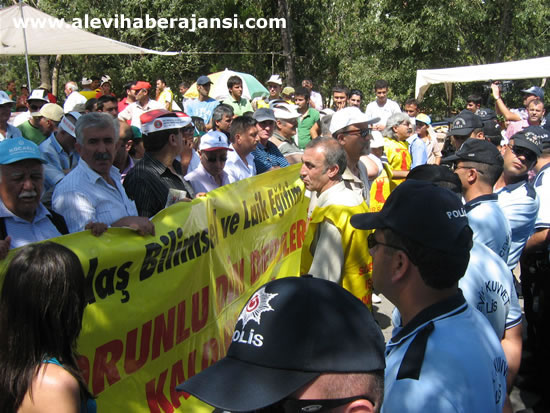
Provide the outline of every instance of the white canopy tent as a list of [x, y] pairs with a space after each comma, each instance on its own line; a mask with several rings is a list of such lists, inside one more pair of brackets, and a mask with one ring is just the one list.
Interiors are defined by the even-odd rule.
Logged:
[[450, 99], [452, 91], [452, 83], [457, 82], [490, 81], [488, 80], [506, 80], [550, 77], [550, 56], [517, 61], [482, 65], [428, 70], [417, 70], [415, 95], [418, 100], [421, 100], [428, 89], [432, 84], [444, 83], [448, 99]]
[[[162, 52], [135, 46], [97, 35], [75, 27], [26, 4], [20, 3], [0, 10], [0, 55], [53, 55], [84, 54], [88, 55], [95, 54], [144, 54], [175, 55], [179, 52]], [[30, 79], [27, 62], [28, 81], [30, 86]]]

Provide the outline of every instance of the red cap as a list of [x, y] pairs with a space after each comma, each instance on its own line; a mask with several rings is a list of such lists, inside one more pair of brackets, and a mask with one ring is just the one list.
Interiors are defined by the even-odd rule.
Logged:
[[147, 89], [147, 90], [151, 89], [151, 84], [148, 82], [142, 81], [138, 81], [136, 84], [131, 86], [131, 90], [140, 91], [138, 90]]

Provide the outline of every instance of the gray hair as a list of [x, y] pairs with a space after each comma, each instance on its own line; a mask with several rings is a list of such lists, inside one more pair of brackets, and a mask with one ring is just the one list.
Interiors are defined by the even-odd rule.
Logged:
[[346, 154], [342, 146], [338, 142], [338, 141], [331, 137], [326, 137], [322, 136], [312, 140], [306, 145], [305, 149], [318, 147], [322, 148], [325, 158], [325, 171], [332, 166], [337, 165], [339, 170], [336, 179], [340, 180], [342, 175], [347, 167], [347, 161]]
[[223, 119], [224, 115], [227, 115], [233, 117], [234, 113], [234, 111], [232, 107], [226, 104], [221, 103], [223, 104], [218, 105], [213, 111], [212, 116], [212, 124], [215, 125], [215, 122], [220, 121]]
[[102, 112], [92, 112], [80, 116], [76, 123], [75, 128], [76, 140], [81, 146], [84, 142], [84, 135], [83, 133], [84, 129], [92, 128], [103, 129], [112, 128], [114, 132], [114, 136], [115, 142], [119, 140], [119, 124], [118, 119], [113, 118], [110, 114]]
[[393, 127], [397, 126], [406, 121], [410, 122], [411, 120], [409, 116], [405, 113], [401, 112], [391, 115], [387, 120], [385, 128], [383, 132], [383, 136], [386, 137], [396, 139], [396, 135], [394, 131], [393, 132]]
[[65, 88], [67, 88], [73, 91], [78, 91], [78, 86], [75, 82], [71, 81], [70, 81], [66, 83]]

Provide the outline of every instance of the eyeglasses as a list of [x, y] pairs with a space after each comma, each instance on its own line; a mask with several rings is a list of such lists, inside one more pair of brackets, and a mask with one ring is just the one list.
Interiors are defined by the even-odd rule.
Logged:
[[532, 151], [526, 148], [520, 147], [519, 147], [515, 145], [511, 146], [508, 146], [517, 157], [523, 156], [527, 162], [533, 162], [537, 160], [537, 155]]
[[366, 395], [359, 395], [346, 398], [334, 399], [308, 400], [288, 399], [284, 399], [273, 405], [262, 409], [256, 410], [256, 413], [289, 413], [312, 412], [316, 413], [319, 412], [326, 412], [330, 410], [361, 399], [367, 400], [374, 405], [374, 403]]
[[42, 105], [30, 104], [29, 105], [29, 106], [32, 111], [36, 111], [41, 109]]
[[375, 237], [375, 232], [373, 232], [367, 237], [367, 241], [368, 249], [370, 250], [374, 249], [377, 245], [381, 245], [384, 246], [398, 250], [405, 252], [406, 254], [410, 256], [410, 255], [407, 250], [403, 247], [397, 246], [390, 244], [379, 242]]
[[207, 153], [206, 157], [208, 162], [214, 163], [218, 161], [222, 162], [226, 162], [227, 158], [227, 155], [222, 155], [218, 156], [214, 155], [208, 155]]
[[342, 133], [349, 135], [357, 134], [361, 136], [363, 138], [367, 138], [369, 135], [371, 130], [368, 128], [359, 130], [351, 131], [345, 131]]
[[459, 166], [455, 164], [453, 168], [455, 171], [459, 169], [472, 169], [476, 170], [479, 174], [484, 174], [484, 172], [477, 169], [477, 168], [470, 166], [465, 166], [467, 165], [461, 166]]

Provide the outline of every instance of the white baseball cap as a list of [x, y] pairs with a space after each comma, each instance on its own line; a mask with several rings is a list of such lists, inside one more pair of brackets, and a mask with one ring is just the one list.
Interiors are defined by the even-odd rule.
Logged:
[[379, 131], [371, 131], [371, 134], [372, 138], [370, 142], [370, 147], [373, 148], [384, 148], [384, 139], [381, 132]]
[[231, 151], [234, 150], [230, 148], [227, 136], [223, 133], [219, 131], [210, 131], [201, 137], [200, 145], [199, 146], [199, 150], [204, 151], [210, 151], [222, 149], [226, 149]]
[[273, 108], [274, 115], [276, 119], [289, 120], [300, 118], [300, 114], [297, 110], [297, 106], [292, 104], [284, 103], [277, 103]]
[[2, 91], [0, 91], [0, 105], [8, 104], [9, 103], [11, 104], [16, 103], [11, 99], [10, 99], [6, 92]]
[[365, 123], [372, 124], [378, 122], [381, 118], [370, 118], [357, 107], [347, 107], [334, 113], [332, 117], [331, 122], [329, 129], [331, 134], [332, 134], [351, 125]]
[[277, 84], [282, 86], [282, 80], [280, 76], [281, 75], [275, 74], [273, 75], [271, 75], [271, 76], [267, 82], [266, 82], [267, 84], [272, 83]]

